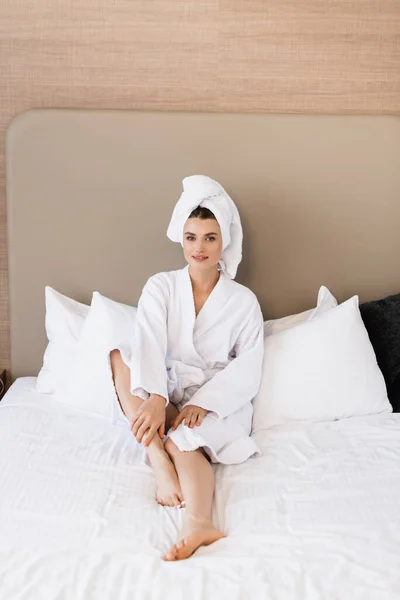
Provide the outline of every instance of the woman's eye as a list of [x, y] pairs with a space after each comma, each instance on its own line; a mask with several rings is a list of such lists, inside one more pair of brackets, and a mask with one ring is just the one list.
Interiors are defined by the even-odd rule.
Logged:
[[188, 236], [185, 238], [189, 241], [193, 241], [195, 238], [192, 236]]
[[215, 237], [208, 237], [207, 240], [210, 241], [215, 241]]

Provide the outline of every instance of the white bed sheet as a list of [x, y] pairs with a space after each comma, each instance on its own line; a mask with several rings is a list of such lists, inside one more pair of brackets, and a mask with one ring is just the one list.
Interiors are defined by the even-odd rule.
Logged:
[[172, 599], [209, 600], [214, 598], [280, 600], [389, 600], [400, 598], [400, 415], [390, 414], [344, 420], [338, 422], [284, 426], [256, 437], [264, 455], [238, 466], [216, 466], [215, 521], [229, 536], [208, 548], [201, 548], [191, 560], [167, 564], [159, 558], [176, 538], [181, 516], [180, 510], [160, 507], [154, 501], [155, 480], [142, 450], [125, 426], [114, 426], [103, 420], [59, 404], [55, 398], [34, 392], [35, 378], [19, 378], [0, 404], [0, 600], [123, 600]]

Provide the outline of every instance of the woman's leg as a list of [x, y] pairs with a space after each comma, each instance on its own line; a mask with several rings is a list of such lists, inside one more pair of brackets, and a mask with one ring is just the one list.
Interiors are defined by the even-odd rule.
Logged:
[[181, 540], [173, 546], [165, 557], [165, 560], [178, 560], [188, 558], [198, 548], [203, 545], [209, 545], [225, 535], [213, 526], [211, 513], [214, 490], [214, 474], [210, 464], [201, 449], [189, 452], [181, 452], [169, 437], [166, 442], [165, 447], [175, 466], [179, 479], [186, 504], [186, 508], [181, 536]]
[[[183, 499], [182, 493], [177, 474], [174, 466], [165, 450], [164, 445], [158, 434], [156, 434], [152, 441], [146, 449], [155, 474], [157, 485], [156, 499], [160, 504], [170, 506], [180, 506]], [[130, 393], [130, 370], [123, 360], [119, 350], [113, 350], [110, 355], [111, 365], [116, 393], [122, 409], [127, 418], [131, 422], [137, 410], [143, 401], [142, 399]], [[167, 420], [173, 420], [178, 412], [172, 405], [168, 405], [167, 410]]]

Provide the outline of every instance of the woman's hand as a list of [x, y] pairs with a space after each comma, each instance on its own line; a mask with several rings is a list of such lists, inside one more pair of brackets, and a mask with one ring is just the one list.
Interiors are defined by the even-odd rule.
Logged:
[[140, 444], [143, 440], [143, 446], [148, 446], [158, 431], [160, 438], [163, 439], [165, 431], [165, 422], [166, 416], [165, 403], [165, 399], [161, 396], [155, 394], [151, 394], [148, 399], [144, 401], [136, 412], [131, 424], [131, 430], [136, 439]]
[[191, 428], [195, 426], [199, 426], [202, 422], [205, 416], [209, 411], [194, 405], [188, 405], [190, 406], [185, 406], [176, 418], [172, 425], [172, 430], [175, 430], [182, 421], [183, 421], [185, 425]]

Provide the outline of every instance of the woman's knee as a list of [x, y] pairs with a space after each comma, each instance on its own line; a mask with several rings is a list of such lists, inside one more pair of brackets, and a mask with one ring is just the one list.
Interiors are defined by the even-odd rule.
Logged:
[[111, 368], [114, 378], [123, 374], [129, 371], [127, 366], [122, 357], [121, 353], [119, 349], [115, 349], [110, 352], [110, 360]]
[[121, 354], [120, 350], [115, 349], [110, 352], [110, 361], [112, 376], [117, 392], [120, 386], [126, 386], [129, 378], [129, 370], [124, 361]]
[[111, 366], [114, 367], [119, 363], [120, 363], [122, 359], [120, 350], [116, 349], [115, 349], [110, 352], [110, 358]]

